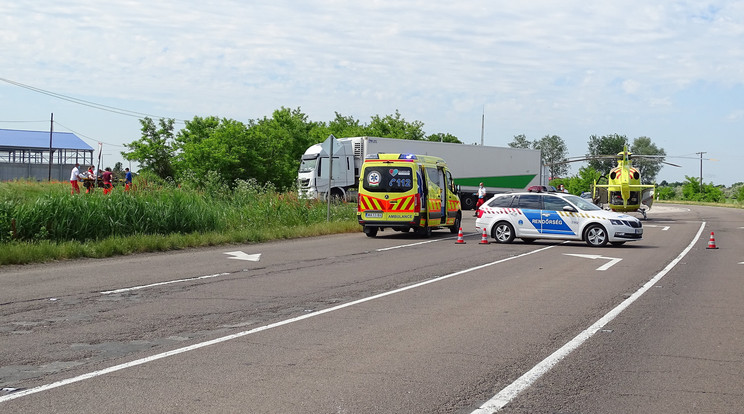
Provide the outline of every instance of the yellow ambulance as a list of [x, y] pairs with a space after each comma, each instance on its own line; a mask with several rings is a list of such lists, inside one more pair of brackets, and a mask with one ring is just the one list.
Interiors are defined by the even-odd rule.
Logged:
[[357, 220], [368, 237], [375, 237], [379, 231], [390, 228], [396, 231], [407, 232], [411, 230], [424, 237], [430, 237], [432, 229], [447, 228], [453, 233], [457, 233], [461, 225], [462, 214], [460, 201], [453, 178], [444, 160], [438, 157], [425, 155], [380, 153], [368, 155], [364, 161], [359, 176]]

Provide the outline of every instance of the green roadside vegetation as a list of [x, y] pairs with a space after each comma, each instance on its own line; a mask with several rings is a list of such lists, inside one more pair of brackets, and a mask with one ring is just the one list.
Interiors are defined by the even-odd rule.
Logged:
[[254, 180], [236, 180], [233, 186], [222, 185], [220, 181], [207, 178], [199, 183], [198, 188], [187, 183], [178, 184], [143, 173], [134, 179], [134, 188], [128, 192], [117, 186], [110, 195], [103, 195], [100, 188], [90, 194], [70, 194], [70, 182], [51, 182], [14, 181], [0, 183], [0, 265], [37, 263], [80, 258], [99, 258], [140, 253], [242, 243], [258, 243], [272, 240], [361, 231], [356, 219], [356, 205], [352, 203], [333, 203], [329, 213], [326, 202], [298, 199], [296, 190], [278, 191], [271, 185], [260, 185]]

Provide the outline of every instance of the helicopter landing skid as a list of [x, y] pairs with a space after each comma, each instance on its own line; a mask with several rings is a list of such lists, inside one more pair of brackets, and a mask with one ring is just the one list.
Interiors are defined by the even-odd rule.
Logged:
[[644, 220], [648, 219], [647, 218], [647, 215], [646, 210], [648, 209], [639, 208], [638, 210], [642, 215]]

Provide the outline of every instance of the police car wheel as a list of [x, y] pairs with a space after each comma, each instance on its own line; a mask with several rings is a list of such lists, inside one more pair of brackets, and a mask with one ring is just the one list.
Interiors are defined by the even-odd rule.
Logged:
[[608, 241], [608, 236], [607, 232], [604, 227], [598, 224], [593, 224], [588, 227], [585, 231], [585, 241], [589, 246], [594, 247], [601, 247], [606, 245]]
[[492, 237], [499, 243], [510, 243], [514, 240], [515, 236], [514, 229], [512, 225], [507, 222], [504, 221], [496, 223], [492, 229]]

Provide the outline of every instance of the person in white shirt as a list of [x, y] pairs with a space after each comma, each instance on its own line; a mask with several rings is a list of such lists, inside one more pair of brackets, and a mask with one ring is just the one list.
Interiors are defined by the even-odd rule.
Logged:
[[[478, 191], [477, 196], [478, 194], [478, 199], [476, 203], [475, 210], [477, 211], [483, 203], [484, 203], [486, 194], [486, 190], [482, 182], [479, 185]], [[473, 215], [477, 215], [477, 212], [476, 214]]]
[[72, 169], [70, 179], [71, 185], [72, 187], [71, 194], [79, 194], [80, 192], [78, 182], [80, 179], [79, 167], [79, 163], [76, 163], [74, 168]]

